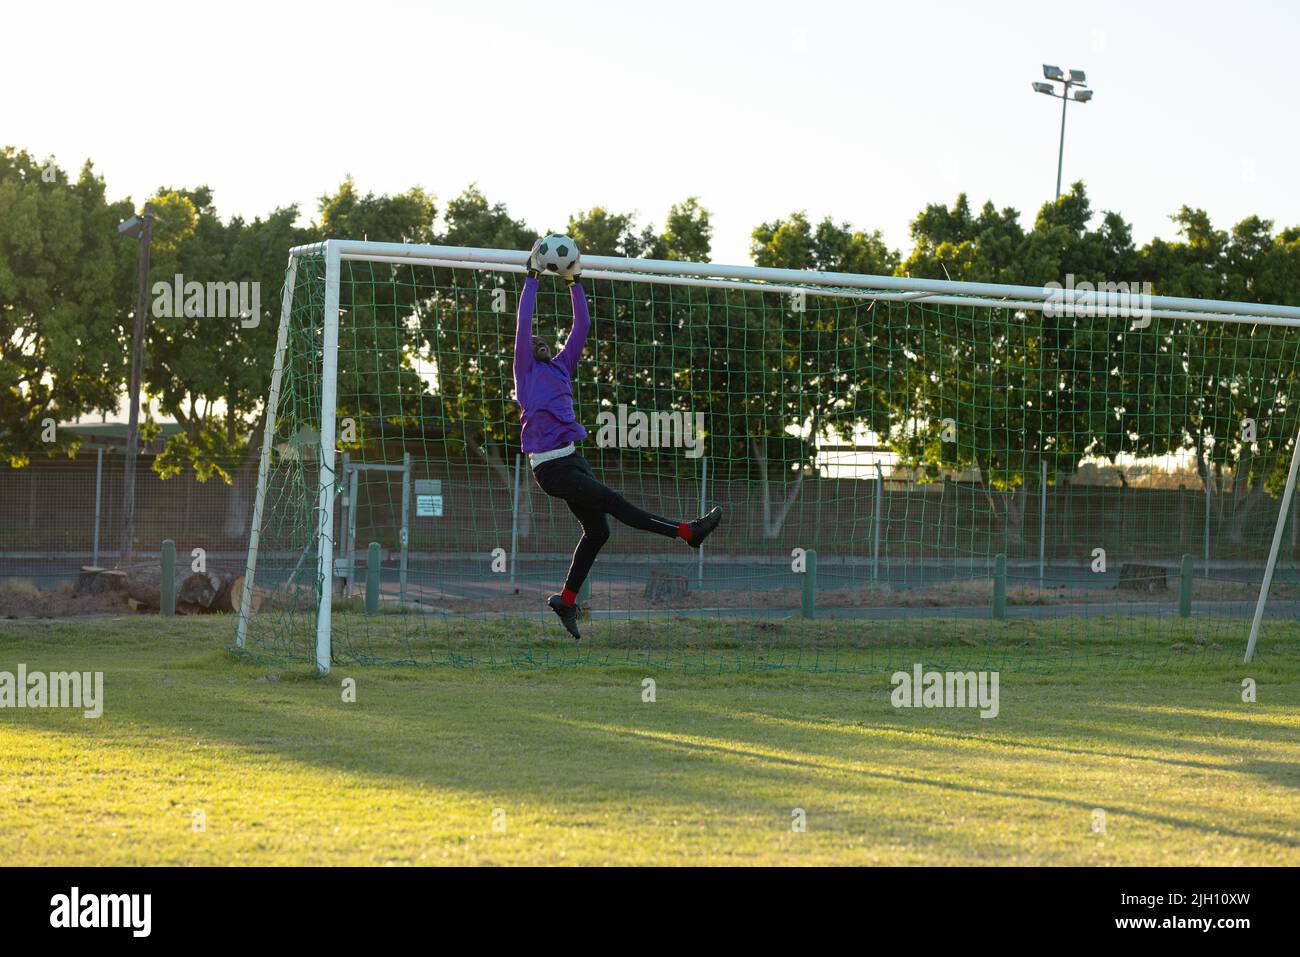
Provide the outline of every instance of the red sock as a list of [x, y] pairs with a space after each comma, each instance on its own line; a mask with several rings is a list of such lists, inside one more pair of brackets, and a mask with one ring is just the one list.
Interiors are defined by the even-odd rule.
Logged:
[[567, 587], [562, 588], [561, 596], [562, 602], [567, 605], [574, 605], [576, 602], [577, 593], [573, 590]]
[[684, 522], [679, 522], [677, 536], [678, 537], [688, 542], [692, 540], [693, 536], [688, 523]]

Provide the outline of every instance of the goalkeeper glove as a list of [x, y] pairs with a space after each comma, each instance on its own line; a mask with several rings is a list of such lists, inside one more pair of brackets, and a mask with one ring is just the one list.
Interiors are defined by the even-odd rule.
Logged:
[[542, 239], [539, 238], [534, 244], [528, 256], [526, 267], [526, 274], [528, 278], [538, 279], [540, 275], [540, 270], [537, 263], [538, 250], [542, 243]]
[[581, 283], [581, 273], [582, 265], [580, 255], [577, 255], [572, 264], [572, 273], [565, 277], [566, 286], [571, 287]]

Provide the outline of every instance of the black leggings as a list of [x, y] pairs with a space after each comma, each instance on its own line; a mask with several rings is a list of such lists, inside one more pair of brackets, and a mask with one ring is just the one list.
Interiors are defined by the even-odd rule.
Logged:
[[576, 593], [585, 581], [600, 550], [609, 538], [610, 531], [606, 515], [611, 515], [625, 525], [672, 538], [677, 538], [679, 523], [647, 512], [631, 504], [622, 496], [597, 480], [590, 465], [579, 452], [545, 462], [534, 470], [535, 481], [549, 495], [564, 500], [583, 528], [583, 535], [576, 548], [564, 586]]

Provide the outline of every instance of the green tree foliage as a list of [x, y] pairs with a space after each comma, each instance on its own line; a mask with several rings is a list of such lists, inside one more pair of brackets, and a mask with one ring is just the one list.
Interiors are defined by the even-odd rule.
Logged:
[[[408, 429], [420, 430], [422, 423], [436, 416], [435, 400], [409, 357], [393, 356], [393, 345], [406, 339], [405, 326], [414, 319], [423, 294], [412, 267], [369, 262], [345, 262], [340, 301], [339, 418], [352, 418], [358, 430], [355, 445], [360, 446], [405, 434]], [[435, 226], [437, 210], [434, 198], [418, 187], [396, 196], [359, 195], [350, 176], [333, 195], [320, 198], [318, 234], [322, 237], [355, 237], [381, 242], [433, 243], [438, 239]], [[398, 361], [375, 361], [387, 355]], [[350, 445], [341, 441], [338, 446], [346, 450]]]
[[697, 197], [690, 197], [681, 203], [671, 206], [666, 218], [663, 232], [652, 239], [642, 253], [649, 258], [689, 262], [709, 262], [713, 232], [708, 211], [700, 203]]
[[[287, 248], [307, 240], [310, 232], [293, 227], [298, 209], [289, 206], [246, 224], [240, 217], [224, 223], [218, 215], [211, 189], [203, 185], [192, 190], [163, 190], [153, 201], [160, 222], [151, 262], [151, 309], [145, 355], [145, 388], [163, 412], [180, 423], [181, 433], [171, 438], [153, 466], [164, 476], [192, 467], [202, 480], [213, 474], [230, 480], [229, 465], [248, 450], [249, 440], [258, 434], [271, 369], [264, 356], [273, 354], [279, 312], [278, 303]], [[202, 311], [172, 300], [178, 274], [184, 283], [245, 284], [250, 306], [254, 305], [252, 290], [256, 288], [256, 316], [214, 315], [205, 295]]]
[[490, 203], [475, 185], [471, 185], [457, 197], [449, 201], [445, 215], [446, 231], [435, 241], [449, 245], [484, 248], [529, 249], [538, 236], [523, 221], [512, 218], [503, 203]]
[[[863, 301], [807, 291], [806, 301], [745, 290], [591, 281], [594, 332], [578, 387], [579, 414], [587, 421], [619, 402], [647, 410], [705, 412], [711, 454], [792, 485], [814, 465], [816, 436], [849, 436], [865, 428], [884, 438], [921, 474], [972, 468], [1010, 527], [1020, 497], [1045, 462], [1051, 475], [1070, 475], [1088, 458], [1189, 456], [1212, 492], [1232, 492], [1227, 512], [1237, 524], [1282, 482], [1300, 412], [1294, 336], [1267, 325], [1181, 322], [1135, 327], [1130, 319]], [[279, 208], [263, 219], [222, 221], [209, 187], [159, 189], [151, 284], [174, 279], [260, 284], [258, 323], [150, 309], [144, 383], [147, 396], [182, 426], [154, 467], [238, 480], [225, 463], [241, 455], [244, 470], [255, 460], [273, 356], [286, 251], [327, 236], [525, 250], [538, 233], [472, 185], [440, 209], [419, 187], [391, 196], [360, 192], [350, 178], [319, 202], [315, 224], [298, 228], [296, 207]], [[1179, 237], [1135, 246], [1130, 225], [1117, 212], [1095, 212], [1081, 183], [1041, 207], [1027, 230], [1016, 210], [968, 201], [927, 205], [912, 223], [907, 257], [887, 247], [879, 232], [797, 212], [758, 225], [750, 249], [757, 266], [1028, 285], [1148, 280], [1156, 294], [1300, 304], [1300, 226], [1281, 229], [1257, 215], [1220, 230], [1203, 210], [1185, 206], [1174, 215]], [[76, 179], [13, 148], [0, 149], [0, 455], [18, 463], [50, 447], [40, 441], [40, 423], [117, 408], [126, 380], [136, 250], [114, 228], [133, 211], [130, 202], [112, 202], [89, 164]], [[345, 262], [339, 414], [357, 420], [359, 444], [414, 437], [500, 462], [518, 433], [511, 370], [518, 279], [505, 273]], [[708, 262], [713, 234], [709, 213], [695, 196], [671, 206], [660, 229], [600, 205], [573, 214], [566, 227], [587, 254]], [[570, 323], [567, 293], [559, 283], [544, 285], [535, 325], [539, 334], [561, 338]], [[410, 344], [395, 363], [374, 363], [398, 341]], [[1258, 438], [1242, 438], [1245, 419], [1255, 421]], [[956, 443], [942, 440], [948, 421], [956, 424]], [[302, 341], [303, 356], [315, 355], [319, 341]]]
[[[1276, 492], [1284, 482], [1293, 438], [1300, 421], [1300, 410], [1293, 398], [1300, 390], [1296, 367], [1297, 346], [1292, 331], [1271, 326], [1197, 322], [1186, 324], [1178, 337], [1168, 336], [1166, 369], [1169, 388], [1189, 398], [1172, 410], [1160, 438], [1170, 451], [1192, 449], [1201, 479], [1214, 494], [1230, 493], [1228, 537], [1237, 540], [1249, 515], [1261, 504], [1267, 491]], [[1171, 242], [1155, 239], [1140, 251], [1141, 270], [1156, 277], [1157, 294], [1293, 304], [1300, 301], [1300, 230], [1287, 228], [1274, 236], [1273, 222], [1250, 216], [1228, 231], [1214, 229], [1206, 211], [1184, 207], [1173, 217], [1181, 239]], [[1248, 418], [1256, 424], [1257, 439], [1244, 441], [1241, 426]]]
[[51, 161], [40, 163], [27, 152], [8, 147], [0, 149], [0, 455], [15, 465], [25, 464], [31, 456], [66, 444], [42, 442], [43, 421], [48, 418], [61, 422], [99, 410], [115, 410], [126, 368], [122, 344], [129, 305], [134, 296], [130, 252], [116, 237], [116, 224], [130, 212], [129, 203], [109, 203], [104, 183], [88, 162], [74, 181]]
[[600, 205], [570, 216], [567, 226], [567, 233], [577, 242], [579, 249], [587, 256], [604, 256], [640, 257], [645, 249], [647, 237], [637, 232], [635, 226], [635, 215], [628, 213], [614, 213]]
[[753, 231], [751, 242], [751, 254], [756, 266], [882, 275], [892, 274], [898, 262], [897, 253], [888, 249], [878, 232], [855, 231], [849, 224], [836, 224], [827, 216], [814, 228], [803, 211], [799, 211], [786, 218], [762, 224]]

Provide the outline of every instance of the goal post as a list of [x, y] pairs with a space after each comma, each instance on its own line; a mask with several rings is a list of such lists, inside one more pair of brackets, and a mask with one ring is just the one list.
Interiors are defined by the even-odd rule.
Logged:
[[[1139, 632], [1165, 648], [1240, 636], [1251, 659], [1282, 557], [1300, 442], [1300, 307], [1150, 295], [1135, 283], [1028, 286], [584, 255], [594, 328], [574, 381], [577, 415], [591, 434], [583, 449], [606, 481], [651, 510], [690, 519], [706, 498], [724, 503], [728, 517], [705, 558], [618, 529], [596, 565], [593, 613], [612, 628], [626, 618], [675, 616], [759, 618], [799, 608], [808, 595], [791, 553], [817, 551], [816, 614], [830, 617], [966, 619], [1009, 584], [995, 581], [996, 569], [1008, 568], [1011, 613], [1038, 622], [1044, 647], [1084, 652], [1091, 635]], [[235, 643], [243, 653], [304, 660], [325, 675], [335, 660], [393, 661], [536, 660], [537, 649], [457, 644], [459, 632], [507, 621], [522, 645], [551, 640], [538, 594], [558, 589], [578, 529], [570, 514], [511, 468], [519, 452], [510, 358], [525, 251], [330, 239], [291, 250], [286, 275]], [[349, 505], [348, 520], [393, 556], [374, 576], [383, 614], [368, 618], [334, 587], [338, 542], [353, 540], [336, 529], [337, 463], [344, 452], [359, 463], [405, 462], [418, 506], [410, 517], [410, 489]], [[537, 335], [564, 334], [570, 316], [563, 284], [543, 277]], [[646, 574], [680, 578], [681, 601], [639, 595]], [[1216, 561], [1193, 583], [1181, 556], [1213, 545]], [[659, 443], [659, 426], [673, 432], [675, 446]]]
[[280, 398], [286, 344], [297, 273], [297, 258], [291, 252], [286, 272], [268, 399], [264, 411], [265, 418], [247, 555], [240, 599], [235, 645], [240, 649], [245, 648], [248, 625], [255, 585], [255, 577], [270, 464], [271, 449]]

